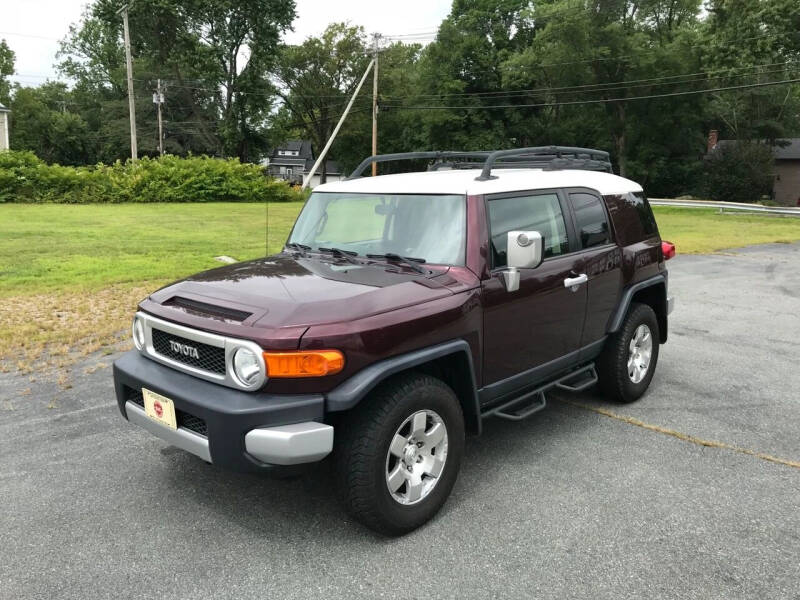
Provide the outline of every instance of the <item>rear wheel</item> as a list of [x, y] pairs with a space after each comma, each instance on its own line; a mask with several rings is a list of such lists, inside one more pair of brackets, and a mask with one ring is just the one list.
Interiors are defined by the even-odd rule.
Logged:
[[399, 376], [388, 381], [360, 405], [339, 428], [343, 432], [337, 441], [336, 458], [338, 487], [346, 509], [355, 519], [374, 530], [387, 535], [401, 535], [418, 527], [434, 516], [447, 499], [457, 478], [464, 446], [464, 422], [460, 405], [453, 391], [441, 381], [431, 376], [412, 373]]
[[657, 318], [652, 308], [646, 304], [632, 303], [625, 319], [619, 330], [610, 336], [598, 361], [597, 366], [600, 388], [608, 398], [621, 403], [630, 403], [640, 398], [648, 388], [658, 361], [660, 336]]

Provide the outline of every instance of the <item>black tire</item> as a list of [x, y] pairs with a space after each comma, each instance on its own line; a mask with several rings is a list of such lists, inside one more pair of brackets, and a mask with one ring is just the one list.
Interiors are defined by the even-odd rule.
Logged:
[[[660, 335], [657, 317], [651, 307], [645, 304], [631, 303], [625, 319], [620, 329], [609, 337], [596, 364], [599, 380], [599, 388], [608, 399], [621, 403], [630, 403], [639, 399], [646, 391], [652, 379], [658, 360]], [[634, 382], [628, 372], [628, 364], [631, 342], [640, 325], [645, 325], [649, 328], [652, 341], [652, 350], [648, 368], [640, 382]]]
[[[427, 375], [412, 372], [399, 375], [382, 384], [344, 419], [336, 431], [335, 463], [338, 492], [348, 513], [355, 519], [376, 532], [391, 536], [402, 535], [421, 526], [435, 515], [447, 499], [456, 481], [464, 448], [464, 419], [460, 404], [452, 389], [440, 380]], [[447, 437], [447, 450], [443, 468], [431, 489], [422, 499], [413, 504], [403, 505], [393, 497], [386, 482], [387, 460], [390, 444], [399, 428], [414, 414], [423, 410], [434, 411], [445, 425]]]

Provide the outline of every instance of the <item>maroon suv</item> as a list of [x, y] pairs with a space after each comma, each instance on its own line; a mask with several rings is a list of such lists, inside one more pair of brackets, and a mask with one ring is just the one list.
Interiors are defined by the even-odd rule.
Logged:
[[[391, 535], [410, 531], [431, 518], [446, 500], [457, 478], [467, 432], [480, 434], [482, 420], [490, 415], [518, 421], [545, 407], [545, 392], [552, 387], [576, 391], [598, 384], [609, 399], [632, 402], [645, 392], [654, 374], [673, 301], [668, 297], [666, 261], [675, 247], [661, 241], [652, 212], [640, 185], [612, 174], [607, 152], [576, 148], [547, 147], [485, 153], [434, 152], [369, 157], [350, 179], [317, 187], [300, 214], [281, 254], [203, 272], [161, 289], [142, 302], [132, 324], [135, 349], [114, 363], [116, 394], [121, 414], [164, 440], [218, 466], [242, 470], [292, 470], [332, 455], [341, 495], [350, 514], [371, 528]], [[358, 177], [371, 162], [402, 159], [429, 162], [427, 171], [365, 178]]]

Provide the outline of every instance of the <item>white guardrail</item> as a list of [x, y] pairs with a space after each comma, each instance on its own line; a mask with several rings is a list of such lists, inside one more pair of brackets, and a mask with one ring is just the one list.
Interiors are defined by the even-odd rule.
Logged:
[[713, 208], [718, 209], [722, 212], [729, 211], [734, 211], [771, 214], [798, 217], [800, 218], [800, 208], [777, 206], [765, 206], [754, 204], [715, 201], [697, 200], [682, 200], [650, 198], [649, 201], [651, 205], [658, 206], [667, 206], [697, 208]]

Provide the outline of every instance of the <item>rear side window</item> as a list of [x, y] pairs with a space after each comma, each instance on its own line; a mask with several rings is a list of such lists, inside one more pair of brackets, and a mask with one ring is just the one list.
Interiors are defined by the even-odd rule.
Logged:
[[507, 232], [518, 230], [527, 231], [538, 231], [543, 237], [545, 258], [566, 254], [569, 250], [569, 242], [567, 236], [565, 222], [557, 194], [539, 194], [535, 195], [501, 198], [489, 201], [488, 207], [491, 235], [492, 267], [503, 267], [507, 265]]
[[641, 225], [645, 237], [651, 236], [657, 233], [657, 224], [651, 208], [643, 193], [629, 193], [627, 199], [628, 203], [634, 206]]
[[574, 212], [576, 229], [581, 244], [581, 248], [585, 249], [606, 244], [611, 242], [607, 217], [600, 198], [592, 194], [576, 192], [568, 194]]

